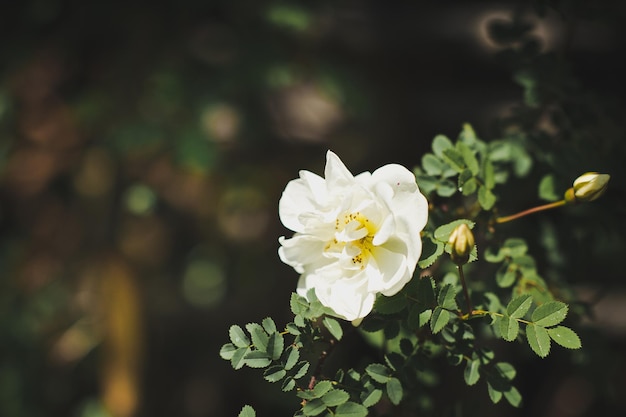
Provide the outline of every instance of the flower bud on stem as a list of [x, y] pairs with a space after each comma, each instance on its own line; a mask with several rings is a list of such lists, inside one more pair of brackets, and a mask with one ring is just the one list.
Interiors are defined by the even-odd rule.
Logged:
[[469, 261], [470, 254], [475, 244], [475, 238], [470, 228], [464, 223], [462, 223], [454, 229], [451, 234], [448, 241], [450, 245], [450, 253], [452, 260], [457, 266], [459, 273], [460, 280], [462, 285], [468, 309], [468, 316], [471, 316], [473, 310], [466, 283], [462, 266]]

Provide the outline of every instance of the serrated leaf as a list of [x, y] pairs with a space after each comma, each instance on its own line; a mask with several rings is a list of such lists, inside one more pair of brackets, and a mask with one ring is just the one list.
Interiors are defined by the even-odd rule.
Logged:
[[286, 356], [284, 368], [287, 370], [291, 370], [296, 364], [300, 356], [300, 352], [297, 348], [292, 345], [289, 345], [285, 351], [285, 356]]
[[338, 406], [335, 411], [334, 417], [366, 417], [369, 411], [362, 405], [350, 401], [345, 403]]
[[324, 404], [328, 407], [332, 407], [340, 405], [348, 401], [350, 396], [346, 391], [339, 389], [334, 389], [326, 393], [322, 398], [321, 398]]
[[293, 314], [297, 316], [300, 315], [304, 315], [309, 308], [309, 304], [306, 298], [303, 297], [296, 293], [292, 293], [290, 300], [290, 307]]
[[538, 326], [547, 327], [554, 326], [562, 322], [568, 314], [568, 308], [567, 304], [557, 301], [551, 301], [541, 305], [535, 309], [531, 316], [531, 321]]
[[449, 321], [450, 319], [450, 313], [446, 310], [442, 309], [441, 307], [437, 306], [434, 310], [432, 314], [430, 322], [430, 326], [432, 333], [436, 334], [440, 332]]
[[311, 364], [307, 361], [300, 361], [297, 365], [295, 369], [297, 369], [293, 377], [295, 379], [299, 379], [303, 377], [307, 372]]
[[444, 162], [434, 155], [429, 153], [425, 153], [422, 158], [422, 166], [424, 170], [428, 175], [435, 176], [440, 176], [445, 168]]
[[497, 198], [490, 189], [483, 185], [481, 185], [478, 190], [478, 201], [480, 205], [483, 210], [489, 210], [493, 207], [496, 202]]
[[219, 353], [221, 358], [225, 360], [231, 360], [237, 348], [234, 344], [230, 343], [225, 343], [221, 348]]
[[411, 329], [418, 329], [427, 324], [430, 319], [432, 315], [432, 309], [426, 309], [419, 305], [412, 305], [409, 311], [409, 314], [407, 318], [407, 323]]
[[288, 323], [286, 326], [286, 330], [291, 334], [297, 336], [301, 334], [301, 332], [297, 325], [294, 323]]
[[403, 395], [403, 388], [401, 383], [398, 378], [392, 377], [387, 381], [386, 386], [386, 391], [389, 398], [392, 404], [397, 405], [401, 402]]
[[265, 380], [272, 383], [276, 382], [280, 380], [285, 376], [286, 376], [286, 371], [283, 367], [279, 365], [275, 365], [270, 367], [265, 370], [263, 376]]
[[475, 178], [471, 178], [465, 182], [462, 187], [461, 191], [464, 196], [468, 196], [473, 194], [475, 193], [477, 188], [478, 188], [478, 184]]
[[327, 380], [323, 380], [318, 382], [317, 383], [313, 388], [312, 392], [313, 398], [319, 398], [321, 397], [328, 392], [333, 388], [332, 383], [332, 382]]
[[[438, 258], [440, 256], [444, 253], [444, 244], [438, 241], [434, 241], [430, 239], [423, 241], [423, 247], [422, 256], [423, 256], [427, 253], [431, 253], [425, 258], [421, 259], [418, 263], [419, 269], [425, 269], [431, 266]], [[430, 251], [424, 244], [426, 242], [431, 242], [432, 249]]]
[[267, 349], [268, 354], [272, 360], [278, 360], [282, 354], [284, 349], [284, 339], [281, 333], [272, 333], [269, 338]]
[[443, 308], [449, 310], [455, 310], [459, 308], [455, 299], [456, 293], [454, 286], [450, 284], [446, 284], [441, 288], [437, 297], [437, 304]]
[[550, 349], [550, 338], [545, 328], [532, 324], [528, 324], [526, 328], [526, 333], [528, 342], [531, 348], [538, 356], [542, 358], [546, 357], [549, 353]]
[[532, 304], [533, 298], [528, 294], [524, 294], [515, 298], [509, 302], [506, 309], [507, 315], [513, 318], [522, 318], [528, 311]]
[[266, 333], [264, 329], [260, 324], [256, 323], [248, 323], [245, 327], [250, 334], [252, 342], [255, 348], [261, 351], [267, 351], [267, 346], [269, 338], [268, 334]]
[[582, 347], [581, 341], [578, 335], [571, 329], [567, 327], [563, 326], [558, 326], [556, 327], [547, 329], [548, 334], [552, 340], [561, 346], [568, 349], [578, 349]]
[[287, 392], [292, 390], [294, 389], [296, 385], [295, 381], [293, 377], [289, 377], [285, 379], [281, 385], [281, 389], [283, 392]]
[[245, 363], [245, 356], [250, 352], [250, 348], [248, 347], [241, 347], [236, 350], [231, 358], [231, 363], [232, 367], [236, 370], [241, 369]]
[[277, 329], [276, 325], [274, 321], [271, 317], [266, 317], [262, 322], [263, 329], [269, 334], [276, 333]]
[[254, 409], [249, 405], [244, 405], [244, 406], [238, 415], [238, 417], [256, 417], [256, 413]]
[[509, 363], [507, 362], [499, 362], [495, 364], [494, 368], [498, 373], [498, 375], [506, 380], [510, 381], [514, 379], [516, 375], [516, 371], [514, 367]]
[[435, 239], [441, 242], [447, 243], [449, 239], [451, 234], [457, 226], [463, 223], [467, 225], [472, 230], [475, 224], [475, 223], [470, 220], [464, 219], [459, 219], [451, 222], [447, 224], [439, 226], [435, 231], [433, 235]]
[[237, 325], [231, 325], [229, 329], [229, 336], [231, 341], [236, 347], [241, 348], [247, 347], [250, 345], [250, 341], [241, 327]]
[[386, 366], [382, 364], [374, 363], [367, 366], [365, 370], [368, 375], [375, 381], [380, 383], [384, 383], [388, 382], [391, 377], [391, 370]]
[[434, 137], [432, 144], [432, 149], [435, 155], [441, 158], [444, 150], [449, 149], [454, 147], [452, 141], [446, 136], [441, 134]]
[[374, 308], [375, 311], [381, 314], [394, 314], [401, 311], [405, 308], [407, 304], [407, 300], [403, 293], [398, 293], [393, 296], [385, 296], [381, 294], [378, 295], [375, 301]]
[[305, 416], [316, 416], [320, 414], [326, 410], [326, 406], [321, 399], [317, 398], [307, 401], [302, 410]]
[[255, 350], [248, 352], [245, 356], [245, 364], [252, 368], [263, 368], [269, 366], [271, 363], [271, 358], [268, 353], [260, 351]]
[[443, 150], [442, 154], [442, 158], [449, 166], [455, 170], [460, 173], [465, 167], [464, 160], [462, 154], [458, 150], [453, 148]]
[[379, 402], [382, 397], [383, 393], [381, 389], [376, 388], [368, 392], [363, 392], [360, 397], [361, 403], [366, 407], [371, 407]]
[[507, 341], [512, 341], [516, 339], [519, 332], [519, 325], [518, 321], [511, 317], [503, 316], [499, 322], [500, 334], [503, 339]]
[[464, 379], [467, 385], [471, 386], [477, 383], [480, 378], [479, 368], [481, 364], [479, 359], [468, 360], [464, 372]]

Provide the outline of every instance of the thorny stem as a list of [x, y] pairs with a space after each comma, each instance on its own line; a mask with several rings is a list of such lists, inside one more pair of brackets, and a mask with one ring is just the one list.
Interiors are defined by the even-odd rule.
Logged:
[[462, 266], [463, 265], [458, 265], [459, 276], [460, 278], [464, 293], [465, 298], [467, 303], [468, 311], [468, 315], [471, 317], [473, 310], [471, 301], [467, 287]]
[[530, 214], [559, 207], [567, 204], [566, 200], [562, 200], [555, 202], [535, 207], [531, 208], [515, 214], [507, 216], [495, 218], [495, 223], [503, 223], [511, 221]]

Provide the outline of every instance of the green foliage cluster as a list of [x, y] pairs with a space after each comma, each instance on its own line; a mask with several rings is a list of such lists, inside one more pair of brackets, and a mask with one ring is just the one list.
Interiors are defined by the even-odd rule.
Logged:
[[[569, 311], [567, 300], [559, 299], [557, 286], [547, 284], [537, 271], [537, 265], [524, 239], [503, 236], [497, 223], [498, 184], [507, 184], [509, 177], [527, 175], [531, 162], [528, 153], [519, 151], [521, 145], [514, 138], [487, 144], [478, 137], [470, 125], [465, 125], [455, 142], [442, 135], [435, 136], [431, 153], [426, 154], [415, 171], [420, 187], [433, 204], [429, 221], [422, 234], [424, 251], [418, 266], [424, 270], [393, 297], [378, 296], [373, 311], [356, 327], [363, 339], [380, 351], [383, 361], [366, 363], [358, 369], [339, 369], [330, 378], [324, 368], [326, 357], [343, 336], [342, 324], [316, 298], [313, 290], [304, 297], [293, 294], [290, 306], [295, 317], [279, 334], [273, 321], [267, 317], [261, 324], [251, 323], [245, 326], [249, 336], [237, 324], [230, 328], [231, 342], [222, 347], [221, 356], [238, 369], [245, 365], [255, 368], [264, 368], [264, 378], [270, 382], [281, 382], [283, 391], [295, 390], [302, 405], [296, 416], [357, 416], [376, 415], [390, 406], [423, 409], [429, 406], [414, 400], [428, 385], [431, 365], [445, 359], [451, 366], [462, 367], [463, 380], [468, 387], [484, 382], [489, 399], [495, 404], [503, 400], [517, 408], [522, 404], [522, 395], [513, 383], [517, 372], [511, 363], [498, 359], [492, 346], [495, 340], [525, 342], [538, 357], [545, 358], [550, 353], [552, 342], [568, 349], [579, 349], [583, 345], [576, 332], [563, 324]], [[488, 248], [483, 253], [475, 244], [465, 265], [456, 265], [451, 259], [450, 235], [462, 223], [474, 232], [480, 244]], [[301, 351], [313, 358], [299, 362]], [[318, 345], [323, 346], [321, 354], [316, 355]], [[462, 268], [467, 269], [468, 285]]]

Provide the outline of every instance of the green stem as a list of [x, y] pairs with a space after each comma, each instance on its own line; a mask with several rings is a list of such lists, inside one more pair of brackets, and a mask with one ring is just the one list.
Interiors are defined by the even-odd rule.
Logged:
[[473, 310], [471, 301], [465, 279], [463, 270], [462, 265], [458, 265], [458, 267], [459, 275], [462, 286], [467, 304], [468, 310], [468, 316], [471, 317]]
[[541, 211], [547, 210], [559, 207], [567, 204], [566, 200], [561, 200], [559, 201], [531, 208], [515, 214], [508, 216], [495, 218], [495, 223], [503, 223], [508, 222], [527, 215]]

